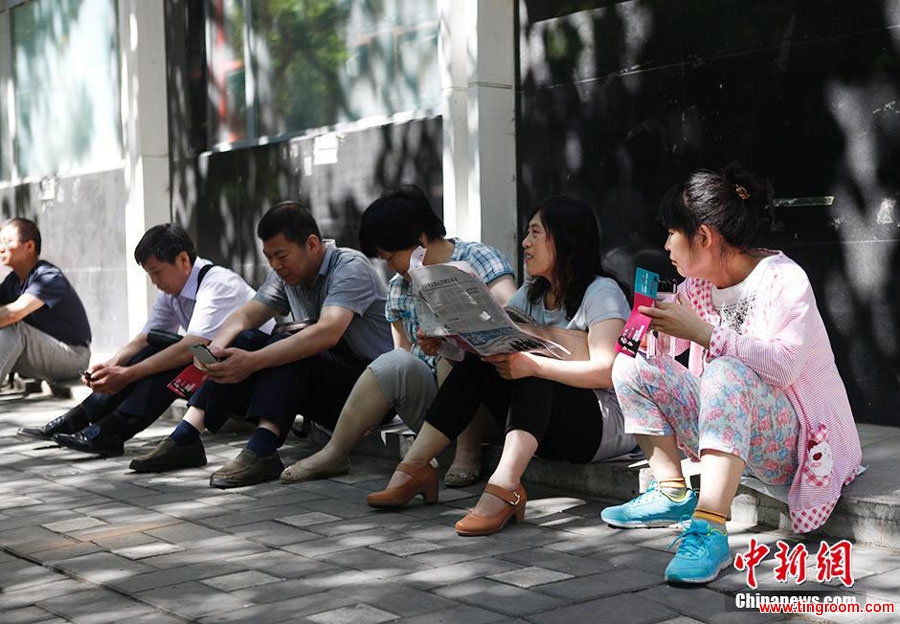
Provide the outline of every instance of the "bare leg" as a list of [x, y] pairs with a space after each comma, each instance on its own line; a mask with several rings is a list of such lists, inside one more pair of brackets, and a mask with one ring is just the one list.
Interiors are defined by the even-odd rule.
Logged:
[[661, 436], [635, 435], [637, 440], [648, 459], [653, 476], [657, 481], [683, 478], [683, 473], [681, 468], [680, 451], [677, 445], [675, 436]]
[[390, 408], [390, 404], [384, 395], [373, 372], [367, 368], [360, 376], [344, 405], [330, 440], [320, 451], [294, 464], [305, 469], [316, 470], [323, 469], [338, 465], [348, 457], [356, 445], [364, 436], [368, 430], [379, 425]]
[[448, 471], [462, 472], [471, 471], [480, 472], [482, 457], [481, 443], [483, 434], [485, 413], [480, 408], [471, 422], [457, 439], [454, 459]]
[[[451, 440], [429, 423], [425, 422], [415, 440], [401, 462], [419, 467], [431, 462], [431, 460], [450, 444]], [[408, 474], [395, 471], [387, 487], [388, 489], [401, 486], [412, 478]]]
[[[538, 447], [537, 439], [531, 434], [523, 430], [511, 430], [506, 435], [500, 460], [495, 471], [488, 480], [488, 482], [511, 491], [516, 489], [521, 484], [521, 478]], [[508, 503], [492, 495], [483, 494], [471, 513], [480, 516], [493, 516], [507, 507]]]
[[272, 422], [264, 418], [259, 420], [258, 428], [268, 429], [267, 430], [273, 433], [277, 436], [281, 436], [281, 431], [279, 426]]
[[195, 428], [198, 432], [202, 433], [206, 431], [205, 425], [204, 423], [205, 411], [196, 407], [190, 406], [182, 419], [187, 422]]
[[711, 450], [704, 450], [701, 455], [701, 477], [702, 485], [699, 496], [698, 507], [703, 509], [721, 514], [726, 517], [729, 515], [732, 502], [739, 484], [741, 475], [746, 464], [742, 459], [737, 456], [719, 451]]

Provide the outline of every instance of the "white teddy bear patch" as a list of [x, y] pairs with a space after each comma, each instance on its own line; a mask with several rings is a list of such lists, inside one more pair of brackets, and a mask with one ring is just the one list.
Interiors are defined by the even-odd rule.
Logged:
[[830, 445], [827, 440], [827, 428], [823, 423], [817, 432], [810, 438], [805, 465], [805, 477], [810, 484], [821, 487], [829, 485], [833, 466], [833, 455]]

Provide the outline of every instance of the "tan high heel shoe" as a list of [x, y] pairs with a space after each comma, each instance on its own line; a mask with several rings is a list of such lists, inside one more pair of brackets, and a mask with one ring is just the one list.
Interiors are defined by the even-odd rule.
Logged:
[[461, 536], [486, 536], [500, 531], [508, 522], [521, 523], [524, 519], [525, 508], [527, 500], [527, 493], [521, 484], [513, 491], [488, 483], [485, 488], [484, 492], [492, 495], [508, 503], [500, 512], [492, 516], [482, 516], [470, 513], [455, 524], [455, 530]]
[[426, 504], [435, 504], [438, 499], [438, 476], [436, 470], [429, 464], [420, 467], [404, 463], [399, 463], [394, 471], [402, 472], [413, 478], [399, 486], [372, 493], [367, 496], [367, 502], [371, 507], [380, 508], [391, 508], [404, 506], [417, 495], [422, 494]]

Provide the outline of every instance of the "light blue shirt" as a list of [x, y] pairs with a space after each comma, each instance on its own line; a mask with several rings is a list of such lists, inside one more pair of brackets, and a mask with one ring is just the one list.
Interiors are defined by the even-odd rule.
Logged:
[[[182, 333], [211, 340], [215, 337], [224, 321], [230, 314], [253, 299], [255, 292], [241, 277], [229, 269], [217, 265], [208, 270], [198, 289], [197, 284], [199, 271], [202, 267], [212, 264], [209, 260], [196, 257], [187, 281], [179, 294], [175, 296], [159, 291], [142, 332], [147, 335], [151, 329]], [[259, 329], [270, 333], [275, 323], [271, 321]]]

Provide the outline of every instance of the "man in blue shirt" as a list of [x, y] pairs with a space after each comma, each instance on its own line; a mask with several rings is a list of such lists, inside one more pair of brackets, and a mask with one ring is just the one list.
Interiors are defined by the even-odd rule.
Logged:
[[22, 218], [14, 218], [5, 222], [0, 230], [0, 263], [13, 269], [0, 284], [0, 380], [4, 380], [12, 370], [26, 377], [33, 377], [53, 382], [77, 379], [90, 361], [91, 332], [84, 308], [75, 290], [59, 268], [41, 258], [41, 234], [34, 221]]
[[[391, 347], [390, 328], [384, 316], [386, 286], [368, 259], [358, 251], [337, 247], [330, 241], [323, 240], [312, 214], [295, 202], [285, 201], [270, 209], [258, 223], [257, 234], [262, 241], [264, 254], [272, 269], [255, 298], [230, 316], [208, 348], [222, 361], [204, 366], [211, 377], [190, 401], [190, 408], [177, 428], [152, 452], [134, 459], [129, 467], [138, 472], [161, 472], [205, 465], [207, 461], [200, 435], [204, 430], [217, 431], [236, 408], [260, 424], [246, 446], [237, 457], [211, 476], [211, 487], [232, 488], [278, 479], [284, 467], [277, 453], [297, 414], [333, 429], [345, 401], [361, 373], [371, 361]], [[254, 330], [276, 315], [290, 314], [297, 320], [315, 318], [317, 322], [293, 335], [265, 336]]]

